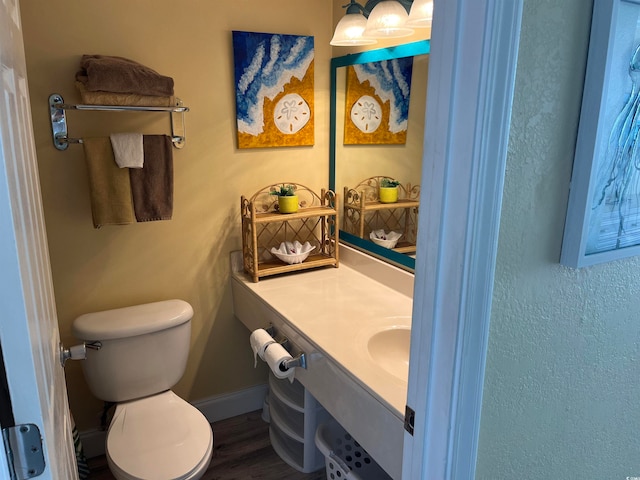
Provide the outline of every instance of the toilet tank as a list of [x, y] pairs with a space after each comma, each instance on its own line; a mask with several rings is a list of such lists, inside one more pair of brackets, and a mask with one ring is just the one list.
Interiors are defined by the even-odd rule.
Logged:
[[190, 321], [194, 313], [191, 305], [184, 301], [176, 299], [80, 315], [74, 322], [72, 329], [74, 335], [86, 343], [100, 342], [100, 349], [87, 348], [86, 358], [82, 363], [84, 374], [90, 389], [95, 396], [105, 401], [121, 402], [151, 395], [170, 389], [179, 381], [185, 370], [190, 344]]

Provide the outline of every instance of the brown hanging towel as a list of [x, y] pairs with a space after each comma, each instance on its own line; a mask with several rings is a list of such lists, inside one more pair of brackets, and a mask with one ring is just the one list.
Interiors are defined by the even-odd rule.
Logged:
[[112, 147], [109, 137], [99, 137], [95, 138], [85, 138], [83, 144], [89, 179], [93, 223], [95, 228], [110, 224], [127, 224], [134, 223], [131, 189], [130, 181], [127, 169], [120, 169], [115, 162]]
[[173, 206], [173, 173], [172, 142], [170, 137], [165, 135], [143, 135], [144, 167], [140, 169], [129, 169], [135, 216], [137, 221], [141, 222], [171, 219]]

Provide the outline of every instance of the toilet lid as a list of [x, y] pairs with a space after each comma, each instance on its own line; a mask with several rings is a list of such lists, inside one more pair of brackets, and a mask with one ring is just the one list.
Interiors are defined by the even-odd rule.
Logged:
[[202, 413], [194, 407], [170, 391], [138, 400], [118, 404], [108, 432], [106, 449], [110, 460], [116, 468], [130, 478], [139, 479], [173, 480], [185, 478], [202, 464], [206, 457], [211, 455], [213, 437], [210, 425]]

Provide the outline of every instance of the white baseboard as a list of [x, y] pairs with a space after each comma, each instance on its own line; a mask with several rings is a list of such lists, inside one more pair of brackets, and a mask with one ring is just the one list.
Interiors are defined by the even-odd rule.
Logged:
[[[262, 409], [264, 401], [268, 391], [268, 384], [262, 384], [238, 391], [214, 396], [207, 399], [192, 402], [193, 405], [201, 411], [210, 423], [222, 420], [254, 411]], [[106, 432], [98, 429], [89, 429], [79, 433], [84, 452], [87, 458], [91, 458], [105, 454], [105, 450]]]
[[202, 412], [208, 420], [211, 423], [254, 411], [262, 409], [265, 398], [268, 392], [268, 384], [262, 384], [238, 391], [214, 396], [207, 399], [192, 402], [192, 404]]

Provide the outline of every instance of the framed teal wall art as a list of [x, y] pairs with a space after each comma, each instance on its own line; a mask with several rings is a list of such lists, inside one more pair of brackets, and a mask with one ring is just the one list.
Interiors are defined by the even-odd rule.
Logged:
[[594, 0], [594, 7], [582, 105], [561, 257], [561, 264], [577, 268], [640, 254], [640, 0]]

